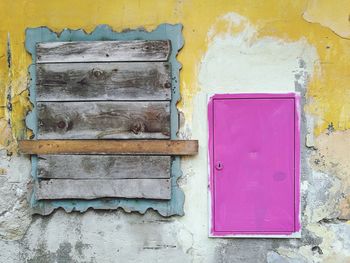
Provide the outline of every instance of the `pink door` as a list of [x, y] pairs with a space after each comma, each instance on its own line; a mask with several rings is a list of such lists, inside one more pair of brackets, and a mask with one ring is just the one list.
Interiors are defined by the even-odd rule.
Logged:
[[212, 212], [212, 235], [269, 235], [290, 234], [299, 230], [298, 216], [299, 202], [299, 137], [298, 118], [296, 108], [296, 97], [292, 94], [281, 95], [265, 94], [243, 94], [239, 95], [217, 95], [212, 98], [209, 117], [210, 129]]

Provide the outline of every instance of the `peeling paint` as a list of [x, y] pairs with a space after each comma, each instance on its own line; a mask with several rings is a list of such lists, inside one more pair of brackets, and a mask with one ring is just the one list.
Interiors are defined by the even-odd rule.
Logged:
[[322, 242], [318, 246], [322, 252], [322, 253], [315, 251], [315, 246], [310, 245], [306, 245], [301, 247], [297, 250], [290, 248], [279, 248], [277, 252], [281, 255], [293, 259], [300, 259], [302, 258], [304, 262], [323, 263], [346, 263], [350, 261], [350, 249], [349, 251], [348, 246], [350, 239], [350, 224], [313, 224], [308, 227], [312, 231], [317, 235], [323, 237]]
[[350, 148], [350, 130], [345, 131], [337, 131], [325, 133], [317, 137], [317, 142], [315, 146], [317, 150], [314, 153], [310, 161], [313, 168], [318, 171], [332, 175], [333, 180], [338, 180], [339, 182], [330, 192], [334, 194], [337, 193], [337, 198], [331, 198], [339, 211], [338, 218], [350, 220], [350, 212], [349, 214], [350, 207], [349, 203], [350, 197], [350, 157], [348, 153]]
[[[270, 37], [258, 38], [258, 32], [248, 20], [234, 13], [229, 13], [220, 18], [210, 30], [208, 36], [210, 43], [199, 67], [199, 84], [202, 90], [217, 90], [222, 93], [229, 89], [235, 92], [286, 92], [295, 91], [296, 82], [304, 88], [307, 84], [309, 77], [313, 75], [314, 69], [317, 65], [318, 61], [318, 56], [315, 48], [310, 45], [304, 38], [296, 42], [289, 42], [282, 39]], [[215, 34], [218, 24], [222, 26], [223, 22], [227, 28], [228, 32]]]
[[308, 218], [308, 221], [314, 223], [318, 222], [326, 218], [336, 218], [341, 215], [339, 215], [339, 210], [338, 206], [339, 200], [342, 196], [341, 185], [341, 181], [337, 178], [321, 172], [312, 171], [311, 177], [307, 182], [310, 186], [307, 193], [307, 201], [305, 214]]
[[28, 169], [30, 169], [30, 163], [29, 158], [21, 156], [8, 156], [6, 151], [0, 151], [0, 167], [5, 173], [0, 176], [0, 191], [1, 195], [0, 202], [0, 239], [9, 240], [18, 240], [22, 238], [30, 224], [31, 220], [29, 205], [27, 200], [28, 190], [28, 185], [30, 178], [30, 173]]
[[333, 32], [341, 37], [350, 39], [350, 1], [348, 0], [326, 1], [328, 0], [309, 0], [306, 9], [303, 14], [303, 18], [309, 22], [314, 23], [318, 23], [326, 27], [330, 28]]
[[90, 211], [83, 214], [77, 213], [73, 213], [68, 216], [62, 209], [56, 211], [48, 217], [36, 217], [22, 242], [25, 246], [21, 250], [19, 262], [82, 262], [114, 262], [118, 260], [125, 262], [191, 262], [188, 258], [184, 249], [178, 241], [178, 230], [180, 227], [179, 223], [175, 221], [160, 222], [156, 219], [160, 217], [154, 212], [147, 213], [146, 215], [134, 214], [127, 215], [120, 210], [114, 213]]

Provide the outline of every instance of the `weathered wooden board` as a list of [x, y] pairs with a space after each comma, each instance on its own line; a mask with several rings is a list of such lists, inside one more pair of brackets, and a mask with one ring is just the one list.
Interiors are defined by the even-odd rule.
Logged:
[[38, 160], [37, 168], [39, 178], [66, 179], [125, 179], [130, 178], [135, 179], [139, 179], [143, 178], [148, 179], [170, 178], [171, 158], [170, 156], [140, 156], [96, 155], [39, 155]]
[[37, 200], [46, 199], [91, 199], [111, 197], [134, 198], [161, 199], [171, 199], [171, 183], [170, 179], [114, 179], [100, 180], [101, 179], [92, 180], [51, 179], [52, 180], [40, 180], [36, 185], [35, 195]]
[[37, 154], [41, 155], [52, 154], [114, 154], [131, 155], [135, 154], [142, 155], [194, 155], [198, 153], [198, 140], [20, 140], [18, 143], [20, 152], [24, 154]]
[[38, 64], [36, 67], [37, 72], [36, 77], [37, 94], [36, 101], [65, 101], [122, 100], [171, 100], [171, 72], [170, 65], [165, 62], [136, 62], [134, 63], [80, 63]]
[[171, 50], [170, 41], [166, 40], [134, 40], [132, 41], [85, 41], [63, 42], [46, 42], [38, 43], [36, 47], [36, 62], [39, 63], [74, 62], [102, 62], [135, 61], [167, 61]]
[[170, 139], [170, 101], [156, 102], [147, 102], [143, 101], [141, 102], [41, 102], [37, 103], [37, 108], [39, 124], [38, 133], [38, 139], [137, 139]]

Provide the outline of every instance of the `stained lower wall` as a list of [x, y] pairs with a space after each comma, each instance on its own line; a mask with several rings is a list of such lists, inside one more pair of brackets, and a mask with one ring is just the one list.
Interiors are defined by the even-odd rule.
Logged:
[[[325, 1], [321, 0], [297, 1], [207, 1], [174, 0], [170, 1], [38, 1], [20, 0], [0, 2], [0, 146], [0, 262], [345, 262], [350, 262], [350, 177], [349, 170], [350, 128], [349, 87], [350, 51], [348, 13], [349, 1]], [[31, 190], [30, 163], [28, 156], [19, 155], [16, 148], [18, 138], [30, 138], [31, 132], [25, 128], [24, 118], [31, 107], [28, 98], [28, 79], [27, 68], [31, 60], [24, 47], [24, 32], [27, 27], [47, 26], [58, 32], [65, 28], [77, 29], [81, 28], [90, 33], [98, 24], [108, 24], [115, 30], [144, 27], [148, 30], [154, 29], [157, 24], [166, 23], [183, 23], [184, 46], [177, 58], [183, 65], [180, 75], [181, 100], [178, 107], [182, 114], [180, 138], [199, 140], [199, 155], [182, 159], [182, 176], [178, 182], [185, 194], [185, 216], [165, 218], [150, 210], [144, 215], [121, 211], [88, 211], [82, 214], [75, 212], [68, 214], [61, 209], [46, 217], [32, 216], [27, 197]], [[208, 239], [207, 120], [206, 116], [207, 98], [211, 93], [262, 92], [300, 92], [302, 96], [302, 239]]]

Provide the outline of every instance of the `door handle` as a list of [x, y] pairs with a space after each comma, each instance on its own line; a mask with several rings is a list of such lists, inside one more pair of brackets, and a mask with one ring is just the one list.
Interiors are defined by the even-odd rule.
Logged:
[[216, 170], [222, 170], [223, 168], [223, 163], [219, 161], [217, 161], [215, 166]]

